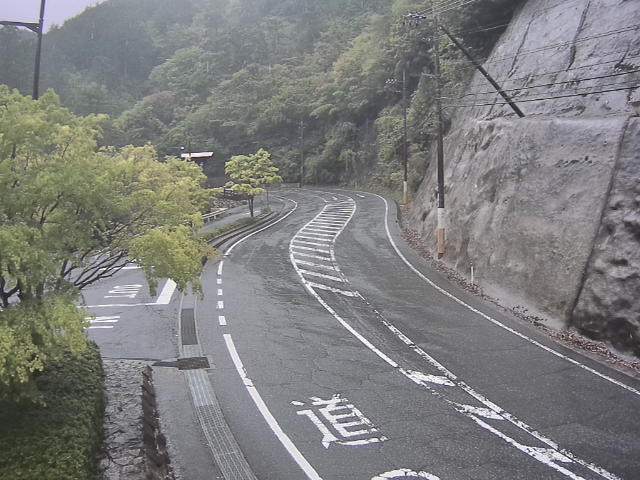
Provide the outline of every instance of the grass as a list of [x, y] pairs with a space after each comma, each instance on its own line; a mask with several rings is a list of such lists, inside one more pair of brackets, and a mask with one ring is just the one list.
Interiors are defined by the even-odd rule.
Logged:
[[35, 380], [43, 397], [44, 405], [25, 402], [19, 403], [0, 403], [0, 478], [15, 480], [87, 480], [95, 478], [97, 469], [97, 453], [101, 445], [104, 404], [102, 363], [97, 347], [92, 344], [86, 352], [78, 358], [65, 357], [62, 361], [50, 366], [45, 373]]

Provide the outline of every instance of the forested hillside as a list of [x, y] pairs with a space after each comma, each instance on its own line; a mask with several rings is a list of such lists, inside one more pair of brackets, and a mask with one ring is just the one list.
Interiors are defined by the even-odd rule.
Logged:
[[[304, 181], [322, 183], [353, 183], [365, 180], [387, 188], [398, 188], [402, 180], [403, 117], [402, 112], [402, 80], [405, 73], [407, 95], [410, 187], [416, 189], [423, 176], [434, 133], [433, 114], [433, 25], [428, 21], [416, 23], [406, 21], [405, 14], [427, 10], [431, 2], [396, 0], [148, 0], [108, 0], [46, 34], [43, 53], [43, 87], [54, 89], [74, 113], [107, 113], [103, 143], [113, 145], [153, 143], [162, 154], [178, 154], [181, 146], [197, 150], [213, 150], [219, 159], [267, 148], [288, 182], [299, 180], [302, 148], [305, 156]], [[474, 2], [435, 2], [442, 20], [476, 56], [487, 56], [521, 0], [478, 0]], [[0, 28], [0, 82], [30, 94], [34, 35], [11, 28]], [[456, 95], [468, 81], [473, 70], [453, 45], [440, 37], [445, 95]]]

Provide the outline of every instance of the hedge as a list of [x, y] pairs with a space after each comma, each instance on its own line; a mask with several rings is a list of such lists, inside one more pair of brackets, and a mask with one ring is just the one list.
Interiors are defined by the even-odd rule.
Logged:
[[65, 357], [62, 361], [50, 366], [35, 382], [43, 396], [44, 405], [24, 402], [20, 403], [0, 403], [0, 479], [23, 480], [88, 480], [97, 477], [97, 453], [101, 446], [104, 408], [103, 373], [101, 360], [97, 347], [92, 344], [86, 352], [78, 358]]

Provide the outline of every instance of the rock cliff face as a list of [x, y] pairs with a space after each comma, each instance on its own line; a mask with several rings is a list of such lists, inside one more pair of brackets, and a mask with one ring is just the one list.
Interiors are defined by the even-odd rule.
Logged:
[[[447, 213], [447, 252], [443, 260], [465, 274], [473, 262], [480, 285], [489, 293], [512, 305], [519, 304], [573, 326], [592, 337], [609, 340], [619, 347], [640, 353], [640, 121], [634, 108], [640, 98], [640, 0], [530, 0], [518, 11], [484, 66], [506, 88], [526, 115], [520, 119], [478, 73], [473, 79], [466, 96], [453, 102], [451, 127], [445, 138], [445, 197]], [[409, 221], [429, 243], [435, 243], [436, 209], [436, 161], [432, 161], [411, 209]]]

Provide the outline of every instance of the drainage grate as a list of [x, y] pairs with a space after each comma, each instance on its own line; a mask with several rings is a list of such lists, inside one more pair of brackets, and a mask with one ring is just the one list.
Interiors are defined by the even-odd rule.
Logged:
[[187, 309], [183, 309], [181, 312], [181, 331], [182, 345], [195, 345], [198, 343], [197, 339], [194, 313], [194, 309], [191, 308]]
[[179, 370], [189, 370], [206, 369], [211, 368], [207, 357], [191, 357], [189, 358], [182, 358], [178, 359], [177, 364]]

